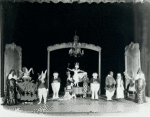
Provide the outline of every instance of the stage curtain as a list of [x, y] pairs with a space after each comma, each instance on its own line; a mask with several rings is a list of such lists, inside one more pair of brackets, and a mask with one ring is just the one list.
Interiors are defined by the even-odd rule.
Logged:
[[4, 63], [4, 53], [3, 38], [3, 8], [1, 4], [0, 6], [0, 96], [3, 97], [4, 95], [4, 90], [3, 92], [4, 88], [4, 65], [3, 67]]
[[121, 3], [119, 2], [127, 3], [131, 3], [131, 2], [135, 3], [142, 2], [140, 3], [146, 2], [150, 2], [150, 0], [2, 0], [0, 1], [9, 2], [7, 1], [16, 2], [28, 2], [35, 3], [33, 2], [41, 3], [45, 3], [43, 2], [48, 3], [52, 2], [55, 3], [61, 2], [64, 3], [73, 3], [74, 2], [83, 3], [87, 2], [88, 3], [101, 3], [99, 2], [106, 3], [115, 3], [113, 2]]
[[145, 74], [146, 80], [146, 96], [150, 97], [150, 6], [149, 8], [150, 4], [150, 3], [146, 3], [142, 4], [135, 4], [134, 7], [134, 40], [137, 44], [138, 42], [140, 46], [141, 58], [141, 68]]

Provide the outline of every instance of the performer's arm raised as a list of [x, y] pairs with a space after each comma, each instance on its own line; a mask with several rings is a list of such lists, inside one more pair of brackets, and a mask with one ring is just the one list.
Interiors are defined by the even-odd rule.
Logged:
[[33, 68], [29, 68], [31, 69], [27, 72], [30, 73], [31, 71], [32, 69], [32, 74], [34, 74]]
[[86, 71], [80, 70], [77, 72], [84, 72]]
[[73, 69], [71, 69], [67, 68], [68, 70], [73, 71], [75, 70]]

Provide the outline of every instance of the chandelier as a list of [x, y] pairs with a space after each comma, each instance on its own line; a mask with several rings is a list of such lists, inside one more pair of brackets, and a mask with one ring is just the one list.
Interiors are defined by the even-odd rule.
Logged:
[[73, 39], [74, 39], [74, 42], [72, 43], [72, 47], [69, 51], [69, 54], [70, 56], [79, 57], [84, 55], [84, 50], [81, 51], [81, 43], [78, 42], [79, 38], [76, 34], [75, 32], [75, 35]]

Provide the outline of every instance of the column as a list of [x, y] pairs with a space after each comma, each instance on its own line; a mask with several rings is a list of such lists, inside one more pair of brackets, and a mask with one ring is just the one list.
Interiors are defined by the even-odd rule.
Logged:
[[99, 62], [98, 60], [99, 64], [99, 67], [98, 65], [99, 71], [98, 70], [99, 74], [98, 72], [99, 76], [100, 85], [99, 96], [101, 93], [101, 49], [99, 52], [99, 60], [98, 58]]
[[3, 96], [4, 98], [4, 46], [3, 35], [2, 37], [3, 33], [3, 8], [1, 4], [0, 6], [0, 54], [1, 52], [0, 57], [0, 86], [1, 84], [0, 88], [1, 94], [0, 92], [2, 98]]
[[47, 77], [48, 89], [48, 97], [49, 95], [49, 87], [50, 83], [49, 85], [50, 79], [49, 81], [50, 75], [50, 51], [48, 49], [48, 52], [47, 57], [48, 55], [47, 64], [47, 68], [48, 66], [47, 71]]

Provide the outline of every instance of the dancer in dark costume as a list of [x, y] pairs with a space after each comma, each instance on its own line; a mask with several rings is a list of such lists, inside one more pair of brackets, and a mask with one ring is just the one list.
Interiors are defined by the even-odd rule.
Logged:
[[139, 69], [137, 75], [135, 77], [135, 87], [136, 91], [135, 98], [135, 102], [141, 104], [146, 102], [145, 89], [146, 84], [145, 80], [145, 76], [141, 69]]
[[6, 90], [3, 104], [1, 105], [7, 105], [11, 106], [12, 105], [16, 105], [17, 103], [17, 98], [16, 93], [17, 95], [16, 90], [16, 80], [20, 79], [18, 78], [17, 77], [16, 73], [14, 69], [12, 69], [7, 77], [6, 82]]

